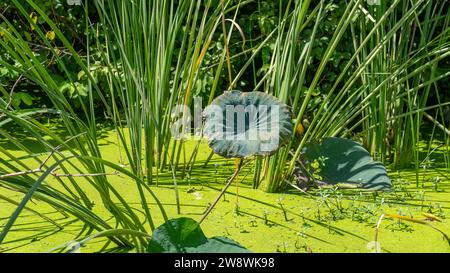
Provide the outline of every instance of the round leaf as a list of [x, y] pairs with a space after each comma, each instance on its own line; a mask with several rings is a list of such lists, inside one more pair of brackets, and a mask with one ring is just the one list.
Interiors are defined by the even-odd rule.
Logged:
[[183, 218], [171, 219], [156, 229], [154, 231], [150, 242], [147, 248], [147, 252], [159, 253], [163, 252], [174, 253], [236, 253], [251, 252], [232, 240], [224, 237], [215, 237], [208, 239], [205, 236], [199, 225], [195, 220], [185, 217], [181, 217]]
[[288, 142], [292, 134], [293, 128], [291, 117], [291, 113], [287, 105], [283, 104], [275, 97], [263, 92], [256, 92], [227, 91], [216, 99], [204, 110], [205, 124], [204, 134], [208, 139], [209, 145], [215, 153], [227, 158], [240, 158], [255, 155], [270, 155], [277, 151], [279, 147]]

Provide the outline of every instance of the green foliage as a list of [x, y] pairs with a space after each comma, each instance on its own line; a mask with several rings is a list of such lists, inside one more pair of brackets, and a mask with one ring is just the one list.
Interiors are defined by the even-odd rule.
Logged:
[[[262, 159], [256, 166], [265, 166], [255, 177], [255, 185], [266, 191], [280, 191], [292, 177], [296, 163], [306, 142], [329, 136], [354, 136], [378, 160], [386, 164], [388, 157], [399, 167], [410, 166], [413, 161], [418, 172], [418, 151], [415, 146], [420, 137], [423, 112], [438, 108], [442, 114], [442, 108], [450, 103], [439, 100], [444, 96], [438, 86], [439, 82], [450, 75], [449, 70], [440, 72], [437, 68], [449, 58], [449, 14], [443, 15], [449, 3], [439, 3], [428, 1], [413, 3], [399, 0], [369, 7], [362, 1], [351, 1], [345, 6], [323, 1], [304, 1], [285, 8], [283, 16], [279, 18], [275, 47], [270, 62], [272, 68], [258, 84], [266, 90], [291, 106], [296, 118], [295, 128], [302, 125], [307, 128], [303, 136], [294, 138], [286, 149], [282, 149], [270, 158]], [[438, 101], [427, 100], [433, 90], [437, 95]], [[334, 14], [338, 14], [336, 27], [331, 27]], [[307, 36], [303, 47], [297, 42]], [[306, 26], [312, 27], [312, 31], [306, 36]], [[311, 66], [310, 61], [319, 58], [319, 62]], [[438, 11], [435, 16], [430, 16], [432, 10]], [[399, 30], [403, 38], [398, 39]]]
[[248, 253], [249, 251], [232, 240], [224, 237], [213, 237], [208, 239], [204, 234], [199, 225], [196, 221], [190, 218], [183, 217], [181, 218], [171, 219], [156, 229], [154, 231], [150, 242], [147, 248], [147, 252], [159, 253], [163, 252], [168, 253]]
[[[218, 97], [204, 110], [205, 122], [204, 134], [208, 139], [209, 144], [215, 153], [227, 158], [241, 158], [254, 155], [269, 155], [274, 153], [281, 146], [288, 142], [292, 134], [293, 129], [291, 115], [289, 108], [272, 96], [262, 92], [243, 92], [235, 90], [229, 91]], [[228, 119], [231, 114], [234, 120], [235, 113], [239, 119], [244, 119], [244, 128], [239, 129], [236, 121]], [[267, 107], [267, 115], [264, 117], [262, 112], [258, 112], [261, 106]], [[277, 120], [272, 116], [274, 107], [277, 107]], [[228, 106], [233, 106], [232, 113], [228, 113]], [[267, 124], [270, 119], [271, 123]], [[229, 126], [233, 123], [233, 127]]]
[[337, 184], [341, 183], [348, 184], [353, 184], [357, 187], [365, 189], [376, 190], [387, 190], [391, 188], [392, 184], [388, 176], [386, 169], [382, 163], [374, 161], [368, 152], [361, 145], [354, 141], [341, 138], [324, 138], [320, 140], [307, 143], [304, 149], [304, 156], [306, 163], [310, 168], [310, 173], [316, 172], [320, 175], [319, 179], [328, 184]]
[[[7, 0], [0, 4], [0, 10], [2, 10], [2, 16], [14, 26], [14, 30], [28, 45], [36, 58], [44, 65], [46, 70], [61, 87], [61, 91], [74, 105], [76, 112], [81, 111], [81, 101], [87, 102], [87, 78], [81, 79], [76, 77], [79, 68], [76, 63], [76, 58], [81, 57], [87, 61], [86, 50], [92, 51], [90, 61], [95, 62], [101, 57], [96, 44], [88, 45], [88, 40], [105, 36], [96, 32], [91, 28], [87, 28], [84, 7], [80, 5], [69, 5], [66, 0], [39, 0], [34, 2], [48, 18], [63, 32], [66, 39], [70, 41], [73, 47], [79, 56], [73, 56], [55, 34], [48, 22], [32, 6], [24, 1], [23, 8], [28, 14], [32, 22], [27, 21], [11, 0]], [[13, 104], [14, 108], [41, 107], [51, 104], [47, 96], [35, 82], [26, 79], [23, 74], [3, 66], [0, 66], [0, 82], [6, 86], [14, 86], [12, 93], [20, 89], [22, 93], [27, 93], [28, 97], [33, 99], [31, 104], [19, 103]], [[4, 61], [18, 68], [27, 69], [15, 60], [4, 48], [0, 46], [0, 61]], [[15, 41], [9, 41], [4, 32], [14, 31], [1, 19], [0, 28], [0, 33], [5, 42], [13, 45]], [[98, 16], [92, 6], [87, 12], [90, 21], [95, 22]], [[100, 112], [106, 110], [100, 102], [100, 97], [94, 96], [97, 105], [96, 109]], [[55, 60], [56, 56], [66, 62], [67, 68], [62, 68]], [[36, 27], [43, 31], [45, 38], [40, 37]], [[106, 84], [106, 78], [97, 78], [102, 84]], [[17, 101], [18, 103], [23, 95], [18, 95]], [[72, 75], [68, 78], [65, 69]], [[46, 42], [50, 42], [51, 48]]]
[[31, 106], [33, 103], [34, 98], [28, 94], [23, 92], [17, 92], [13, 95], [13, 99], [12, 102], [15, 107], [18, 108], [22, 103], [28, 106]]

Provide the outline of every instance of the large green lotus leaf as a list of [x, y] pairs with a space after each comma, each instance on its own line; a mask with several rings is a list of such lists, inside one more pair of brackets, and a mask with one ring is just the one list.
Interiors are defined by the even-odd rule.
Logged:
[[318, 141], [314, 141], [306, 144], [303, 152], [306, 160], [310, 164], [315, 161], [320, 164], [320, 170], [319, 174], [325, 182], [332, 184], [343, 183], [357, 184], [358, 187], [366, 189], [377, 190], [389, 190], [392, 186], [391, 181], [383, 164], [373, 160], [368, 151], [363, 148], [360, 144], [354, 141], [347, 139], [332, 137], [328, 137]]
[[180, 217], [182, 218], [171, 219], [153, 231], [152, 239], [147, 248], [147, 252], [158, 253], [164, 252], [167, 253], [229, 253], [242, 252], [250, 252], [233, 240], [223, 237], [214, 237], [209, 239], [205, 236], [198, 223], [193, 219], [185, 217]]
[[283, 104], [276, 98], [266, 93], [254, 91], [254, 92], [228, 91], [215, 99], [204, 111], [205, 125], [204, 134], [208, 139], [209, 145], [215, 153], [227, 158], [241, 158], [253, 155], [269, 155], [274, 153], [279, 147], [288, 142], [292, 134], [293, 127], [291, 113], [287, 105]]

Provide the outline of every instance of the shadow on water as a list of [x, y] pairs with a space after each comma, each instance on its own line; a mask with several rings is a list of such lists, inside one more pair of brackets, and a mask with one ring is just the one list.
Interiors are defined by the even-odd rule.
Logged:
[[[21, 236], [18, 238], [7, 240], [0, 245], [0, 252], [10, 252], [14, 250], [23, 248], [28, 246], [32, 244], [50, 237], [60, 232], [64, 232], [64, 228], [80, 221], [77, 219], [70, 219], [64, 218], [64, 222], [62, 219], [54, 220], [59, 223], [59, 227], [47, 222], [45, 222], [49, 224], [45, 225], [36, 226], [37, 222], [32, 222], [16, 225], [11, 229], [11, 233], [17, 234], [21, 234], [25, 233], [30, 235]], [[42, 251], [46, 251], [43, 248]]]
[[[47, 152], [49, 151], [49, 147], [44, 146], [40, 140], [39, 140], [32, 134], [22, 127], [9, 124], [0, 128], [0, 146], [9, 151], [22, 151], [23, 149], [14, 143], [16, 141], [28, 149], [30, 152], [35, 154]], [[68, 131], [66, 127], [60, 122], [53, 120], [46, 126], [49, 130], [63, 140], [67, 139], [73, 136]], [[98, 146], [105, 146], [115, 143], [105, 140], [110, 135], [112, 127], [108, 125], [101, 125], [97, 131], [97, 139], [102, 140]], [[49, 146], [55, 147], [61, 143], [41, 132]], [[74, 147], [74, 143], [68, 143], [69, 147]], [[14, 137], [14, 141], [10, 139]], [[64, 152], [64, 149], [60, 150]]]

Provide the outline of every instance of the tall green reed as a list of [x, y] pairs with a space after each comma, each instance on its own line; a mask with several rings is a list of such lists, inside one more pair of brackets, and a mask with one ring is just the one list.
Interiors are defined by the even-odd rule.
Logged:
[[[181, 1], [176, 7], [174, 1], [160, 1], [149, 3], [145, 1], [124, 2], [120, 1], [96, 1], [103, 29], [107, 35], [104, 40], [88, 41], [88, 43], [104, 43], [106, 49], [103, 54], [108, 70], [109, 90], [101, 90], [90, 72], [90, 53], [88, 48], [87, 59], [80, 57], [52, 20], [31, 0], [24, 2], [13, 0], [14, 6], [19, 10], [23, 20], [32, 25], [39, 39], [50, 51], [59, 69], [70, 82], [75, 81], [57, 47], [46, 38], [44, 30], [29, 17], [30, 8], [54, 31], [58, 40], [88, 78], [88, 102], [81, 101], [81, 113], [75, 111], [71, 104], [60, 91], [58, 84], [44, 64], [40, 62], [30, 45], [21, 35], [8, 18], [1, 16], [4, 36], [0, 41], [0, 46], [18, 65], [14, 65], [5, 60], [0, 60], [1, 65], [13, 70], [41, 88], [51, 101], [51, 109], [21, 110], [3, 100], [0, 105], [1, 125], [0, 133], [27, 156], [35, 161], [39, 168], [33, 170], [19, 158], [1, 147], [2, 161], [0, 168], [0, 186], [26, 194], [0, 234], [0, 243], [4, 239], [31, 198], [39, 199], [64, 213], [68, 213], [83, 221], [87, 227], [87, 233], [118, 228], [149, 233], [155, 226], [147, 200], [153, 199], [158, 203], [163, 219], [168, 219], [164, 209], [145, 181], [151, 181], [154, 166], [160, 166], [163, 151], [167, 155], [168, 128], [171, 108], [182, 100], [184, 93], [187, 101], [190, 97], [185, 79], [192, 79], [198, 71], [208, 38], [214, 29], [214, 13], [203, 12], [201, 25], [198, 21], [201, 1]], [[96, 114], [93, 94], [101, 98], [108, 115], [113, 118], [117, 133], [128, 160], [120, 164], [103, 155], [100, 148]], [[135, 181], [145, 218], [144, 222], [116, 188], [109, 181], [107, 173], [111, 168]], [[35, 154], [16, 137], [3, 130], [8, 123], [22, 127], [30, 137], [34, 137], [51, 158], [43, 159], [43, 155]], [[86, 194], [84, 186], [80, 186], [80, 180], [84, 180], [102, 197], [103, 205], [114, 218], [114, 222], [107, 221], [106, 215], [102, 217], [93, 212], [91, 197]], [[36, 116], [44, 113], [56, 115], [70, 136], [76, 136], [68, 142], [39, 121]], [[148, 239], [120, 233], [111, 239], [118, 245], [132, 247], [143, 250]], [[182, 45], [180, 54], [174, 54], [174, 48], [181, 34]], [[93, 3], [85, 1], [87, 27], [94, 27], [87, 16], [88, 5]], [[172, 73], [174, 57], [178, 57], [174, 77]], [[125, 137], [125, 125], [129, 131], [130, 146]], [[48, 179], [57, 181], [58, 185], [42, 183]], [[2, 87], [2, 92], [7, 98], [10, 93]], [[183, 24], [191, 25], [186, 31], [182, 31]], [[130, 170], [123, 168], [124, 164], [130, 164]], [[199, 24], [204, 30], [197, 34]], [[189, 58], [193, 54], [198, 54], [198, 58]], [[58, 168], [60, 173], [52, 172]], [[75, 178], [73, 171], [79, 174]]]
[[[397, 154], [392, 156], [398, 166], [414, 163], [417, 170], [419, 153], [415, 146], [418, 144], [423, 111], [439, 108], [449, 103], [444, 102], [433, 105], [427, 105], [429, 88], [449, 76], [448, 72], [437, 73], [436, 66], [449, 56], [448, 14], [443, 13], [445, 3], [436, 3], [432, 1], [423, 1], [411, 2], [397, 0], [388, 5], [383, 1], [381, 6], [367, 6], [364, 1], [350, 1], [330, 40], [329, 44], [318, 67], [310, 67], [308, 63], [311, 53], [310, 48], [314, 47], [315, 29], [327, 17], [327, 2], [321, 1], [313, 8], [308, 19], [304, 18], [311, 1], [293, 1], [292, 9], [287, 5], [278, 25], [276, 42], [269, 72], [257, 86], [263, 86], [266, 92], [272, 93], [291, 105], [295, 116], [296, 126], [301, 124], [315, 90], [342, 37], [349, 34], [353, 37], [354, 53], [340, 73], [315, 112], [305, 133], [300, 140], [294, 135], [290, 144], [270, 158], [258, 159], [254, 183], [265, 191], [276, 191], [285, 186], [285, 181], [290, 180], [297, 160], [305, 143], [310, 140], [326, 136], [344, 136], [362, 131], [362, 141], [374, 156], [386, 162], [387, 150], [394, 149]], [[303, 19], [305, 23], [314, 24], [314, 29], [303, 49], [296, 46], [301, 38]], [[306, 87], [305, 73], [314, 75], [311, 83]], [[413, 35], [420, 37], [420, 42], [414, 40]]]
[[[39, 168], [32, 170], [18, 157], [0, 146], [0, 153], [6, 157], [0, 166], [0, 186], [26, 194], [22, 202], [17, 202], [6, 197], [2, 198], [18, 206], [0, 235], [0, 243], [4, 239], [23, 210], [31, 211], [26, 205], [33, 198], [39, 199], [63, 213], [71, 214], [85, 223], [84, 235], [97, 231], [108, 236], [119, 246], [135, 247], [139, 252], [144, 250], [148, 237], [135, 235], [148, 233], [155, 228], [153, 213], [148, 204], [150, 199], [155, 199], [163, 219], [167, 220], [166, 212], [148, 184], [158, 180], [160, 172], [169, 168], [173, 175], [174, 185], [176, 189], [176, 174], [183, 145], [183, 140], [172, 141], [170, 128], [173, 118], [172, 114], [178, 105], [190, 106], [194, 92], [194, 84], [202, 68], [202, 62], [225, 13], [234, 12], [235, 19], [240, 6], [252, 1], [238, 2], [237, 6], [230, 6], [229, 0], [221, 7], [212, 6], [212, 1], [101, 1], [84, 1], [86, 32], [103, 33], [91, 38], [87, 36], [87, 57], [81, 57], [51, 19], [31, 0], [24, 2], [13, 0], [14, 4], [25, 21], [33, 26], [41, 43], [45, 44], [59, 69], [70, 83], [75, 81], [69, 70], [80, 69], [87, 77], [88, 100], [84, 101], [80, 99], [81, 113], [76, 111], [64, 95], [44, 63], [40, 63], [31, 46], [21, 35], [8, 18], [0, 17], [7, 27], [1, 29], [6, 38], [0, 40], [0, 46], [18, 65], [14, 65], [5, 60], [0, 60], [0, 64], [16, 72], [41, 88], [51, 101], [50, 108], [25, 110], [15, 107], [4, 100], [0, 100], [0, 134], [37, 163]], [[113, 121], [119, 148], [117, 158], [102, 154], [99, 143], [98, 120], [94, 96], [100, 97], [107, 116]], [[144, 220], [136, 214], [135, 210], [108, 179], [110, 169], [134, 181], [143, 211]], [[44, 30], [29, 17], [30, 8], [49, 26], [77, 66], [68, 68], [66, 59], [61, 56], [61, 49], [46, 38]], [[22, 127], [28, 136], [35, 138], [45, 152], [37, 155], [21, 143], [20, 139], [4, 129], [7, 123]], [[91, 45], [99, 49], [107, 81], [106, 89], [100, 87], [91, 72]], [[113, 221], [107, 221], [107, 216], [100, 216], [93, 212], [92, 201], [84, 186], [80, 186], [80, 179], [85, 181], [102, 197], [103, 205], [113, 217]], [[43, 115], [58, 117], [71, 138], [66, 140], [38, 120]], [[211, 97], [215, 94], [224, 58], [223, 56], [216, 71]], [[88, 16], [89, 5], [95, 6], [99, 16], [99, 22], [92, 22]], [[6, 99], [13, 92], [0, 86], [0, 90]], [[226, 19], [232, 22], [227, 36], [229, 41], [234, 25], [234, 20]], [[58, 185], [54, 186], [43, 182], [50, 179], [58, 181]], [[178, 194], [176, 190], [178, 209], [180, 213]], [[46, 217], [34, 210], [41, 217]]]

